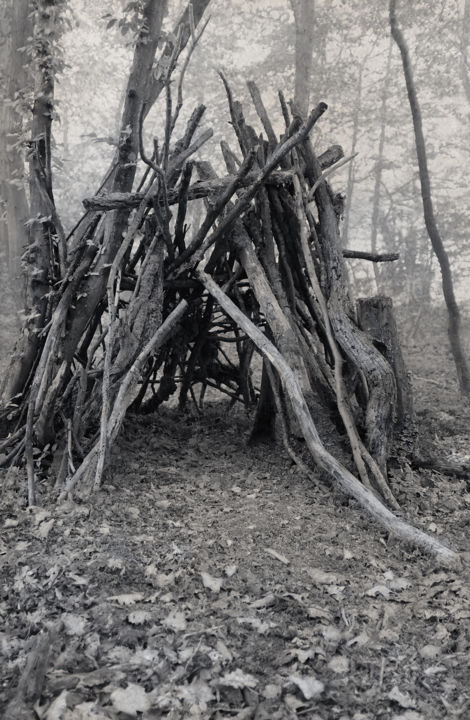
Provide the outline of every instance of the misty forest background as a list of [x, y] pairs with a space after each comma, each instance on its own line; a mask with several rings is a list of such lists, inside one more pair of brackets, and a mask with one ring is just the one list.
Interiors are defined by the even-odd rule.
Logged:
[[[400, 261], [385, 267], [357, 261], [351, 262], [351, 278], [361, 295], [378, 291], [392, 296], [412, 332], [418, 319], [429, 314], [428, 304], [442, 305], [438, 270], [424, 226], [412, 123], [399, 53], [391, 40], [387, 4], [343, 2], [315, 3], [310, 104], [325, 100], [330, 109], [313, 136], [315, 148], [321, 151], [336, 142], [343, 146], [346, 155], [358, 153], [353, 163], [338, 170], [332, 183], [347, 196], [341, 236], [345, 247], [400, 253]], [[69, 1], [60, 40], [61, 55], [57, 62], [53, 160], [55, 201], [65, 229], [69, 232], [79, 216], [82, 199], [95, 193], [110, 163], [118, 140], [123, 99], [135, 31], [132, 18], [136, 3], [102, 3]], [[465, 302], [469, 270], [467, 231], [469, 211], [466, 183], [470, 102], [468, 15], [468, 2], [443, 0], [432, 5], [416, 2], [400, 7], [400, 21], [406, 31], [423, 118], [436, 209], [440, 228], [451, 260], [459, 299]], [[295, 21], [290, 3], [281, 1], [213, 2], [209, 5], [210, 22], [188, 68], [184, 88], [185, 103], [179, 121], [182, 128], [195, 104], [207, 104], [203, 127], [213, 128], [214, 136], [201, 151], [201, 157], [210, 159], [218, 170], [223, 164], [217, 144], [228, 135], [226, 97], [217, 70], [224, 71], [237, 98], [243, 103], [250, 122], [254, 119], [245, 80], [255, 79], [274, 118], [278, 118], [277, 89], [293, 96], [295, 67]], [[20, 154], [28, 137], [28, 104], [32, 97], [21, 90], [14, 103], [22, 133], [8, 138], [8, 146]], [[146, 126], [149, 139], [161, 123], [164, 102], [163, 97], [152, 111]], [[171, 2], [164, 26], [169, 32], [184, 8], [182, 2]], [[4, 240], [2, 269], [8, 282]], [[19, 170], [18, 183], [26, 180]], [[18, 290], [17, 277], [11, 289]]]

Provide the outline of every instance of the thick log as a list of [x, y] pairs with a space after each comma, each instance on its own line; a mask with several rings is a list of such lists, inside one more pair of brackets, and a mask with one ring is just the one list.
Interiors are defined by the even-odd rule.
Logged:
[[[122, 208], [137, 208], [144, 198], [144, 193], [110, 193], [102, 196], [94, 196], [83, 200], [83, 204], [87, 209], [105, 211]], [[229, 175], [221, 179], [200, 181], [192, 184], [188, 190], [187, 197], [188, 201], [204, 198], [223, 192], [236, 180], [236, 175]], [[265, 182], [277, 185], [282, 185], [292, 180], [292, 172], [286, 171], [275, 171]], [[258, 179], [258, 173], [250, 172], [240, 183], [240, 187], [249, 187]], [[179, 189], [168, 190], [168, 205], [175, 205], [179, 199]]]

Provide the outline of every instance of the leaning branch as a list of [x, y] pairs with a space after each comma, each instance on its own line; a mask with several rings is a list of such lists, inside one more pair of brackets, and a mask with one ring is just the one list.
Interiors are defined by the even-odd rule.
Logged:
[[259, 328], [254, 325], [220, 288], [209, 275], [199, 269], [196, 274], [210, 294], [214, 297], [224, 311], [251, 339], [262, 353], [278, 372], [285, 392], [290, 401], [309, 449], [315, 462], [329, 475], [346, 494], [352, 497], [377, 521], [387, 530], [401, 539], [429, 551], [447, 563], [458, 562], [459, 555], [432, 536], [414, 527], [390, 511], [326, 450], [319, 436], [296, 377], [285, 359]]

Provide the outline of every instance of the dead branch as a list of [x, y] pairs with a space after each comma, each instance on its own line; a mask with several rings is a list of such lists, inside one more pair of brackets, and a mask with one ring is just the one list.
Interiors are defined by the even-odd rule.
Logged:
[[198, 269], [197, 275], [206, 288], [223, 309], [252, 340], [263, 354], [277, 370], [286, 394], [290, 401], [304, 435], [305, 440], [315, 461], [345, 493], [359, 502], [360, 506], [364, 509], [389, 532], [403, 540], [434, 554], [445, 562], [457, 562], [459, 558], [457, 553], [441, 543], [438, 539], [412, 526], [391, 512], [327, 451], [321, 441], [296, 377], [294, 373], [282, 355], [266, 337], [236, 306], [223, 292], [209, 275]]

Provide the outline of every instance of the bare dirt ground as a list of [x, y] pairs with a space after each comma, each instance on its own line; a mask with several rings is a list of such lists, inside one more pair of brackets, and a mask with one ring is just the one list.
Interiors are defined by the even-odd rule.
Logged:
[[[0, 716], [51, 720], [183, 718], [281, 720], [298, 717], [316, 720], [427, 720], [470, 717], [470, 481], [396, 465], [390, 481], [408, 520], [437, 535], [463, 554], [462, 568], [442, 568], [433, 559], [388, 537], [351, 502], [318, 476], [303, 477], [279, 447], [246, 445], [250, 419], [224, 402], [210, 407], [202, 417], [169, 409], [143, 419], [130, 419], [119, 442], [105, 486], [96, 497], [55, 506], [46, 479], [41, 486], [41, 506], [25, 510], [19, 470], [3, 479], [0, 531], [1, 588], [0, 593]], [[448, 355], [435, 338], [414, 342], [407, 359], [414, 376], [420, 430], [448, 455], [468, 455], [470, 413], [459, 400]], [[39, 702], [6, 706], [18, 689], [33, 697], [39, 690], [24, 687], [25, 678], [45, 677]]]

